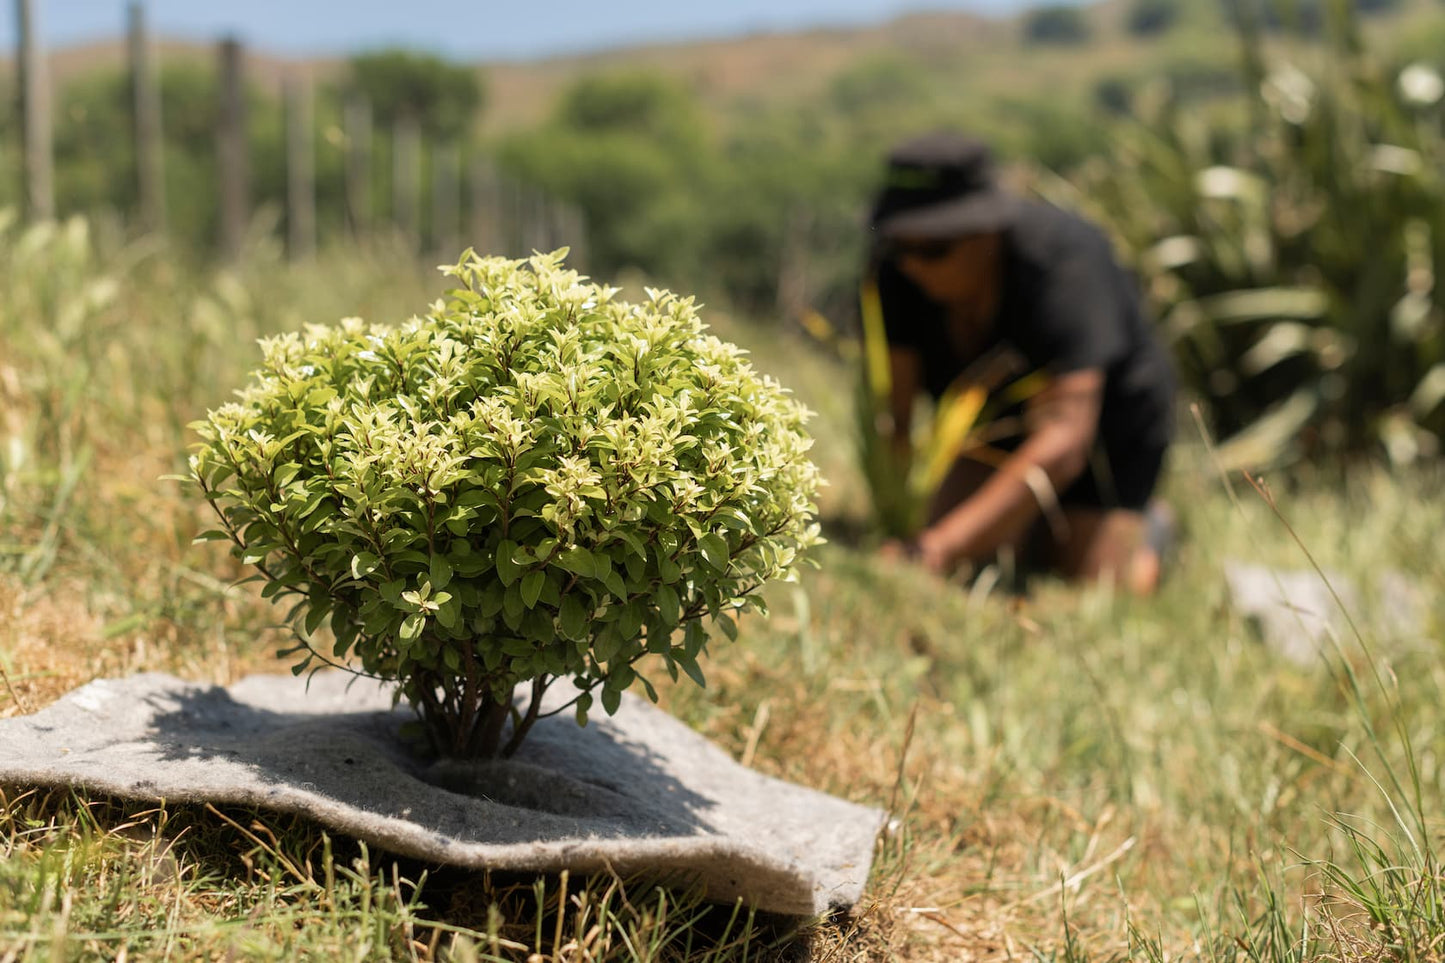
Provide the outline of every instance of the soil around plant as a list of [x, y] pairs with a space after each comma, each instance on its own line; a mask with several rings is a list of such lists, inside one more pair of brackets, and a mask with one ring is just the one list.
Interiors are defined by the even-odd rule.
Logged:
[[744, 902], [766, 912], [808, 916], [853, 906], [863, 894], [884, 812], [750, 771], [677, 720], [640, 699], [626, 696], [617, 715], [580, 727], [566, 714], [540, 720], [513, 759], [467, 762], [429, 758], [402, 731], [414, 715], [392, 705], [390, 689], [335, 671], [311, 677], [253, 675], [228, 688], [190, 683], [160, 673], [91, 682], [36, 714], [0, 721], [0, 783], [74, 787], [137, 799], [248, 805], [303, 815], [396, 854], [469, 868], [524, 872], [617, 872], [701, 885], [711, 900]]

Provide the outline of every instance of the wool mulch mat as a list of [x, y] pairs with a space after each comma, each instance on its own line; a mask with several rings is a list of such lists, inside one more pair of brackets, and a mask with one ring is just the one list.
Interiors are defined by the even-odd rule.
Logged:
[[73, 787], [134, 799], [241, 805], [304, 815], [330, 828], [398, 855], [461, 867], [502, 871], [638, 874], [702, 888], [708, 898], [781, 914], [812, 915], [853, 906], [863, 894], [884, 812], [763, 775], [743, 766], [685, 725], [640, 698], [626, 696], [617, 714], [577, 726], [569, 712], [540, 720], [512, 759], [472, 764], [429, 759], [401, 730], [414, 714], [393, 706], [388, 688], [338, 672], [325, 672], [310, 679], [257, 674], [224, 689], [154, 673], [91, 682], [35, 714], [0, 721], [0, 784]]

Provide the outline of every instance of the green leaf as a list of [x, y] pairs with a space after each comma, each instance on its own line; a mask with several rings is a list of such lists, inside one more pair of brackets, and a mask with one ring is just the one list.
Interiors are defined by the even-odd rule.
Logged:
[[552, 615], [546, 609], [535, 608], [526, 612], [523, 619], [523, 629], [530, 638], [540, 641], [555, 640], [555, 626]]
[[650, 701], [655, 704], [658, 702], [658, 694], [656, 689], [648, 679], [640, 674], [637, 674], [637, 680], [642, 684], [647, 695]]
[[451, 580], [453, 576], [453, 567], [445, 556], [438, 554], [431, 555], [429, 571], [430, 581], [434, 589], [444, 588]]
[[729, 559], [729, 551], [726, 539], [714, 533], [708, 533], [699, 538], [698, 545], [705, 559], [712, 568], [721, 573], [726, 571]]
[[323, 604], [317, 604], [311, 602], [304, 621], [305, 631], [308, 636], [312, 635], [318, 630], [330, 611], [329, 605]]
[[598, 662], [608, 662], [616, 655], [621, 646], [622, 640], [614, 626], [609, 625], [599, 633], [593, 644], [593, 654]]
[[600, 579], [606, 582], [609, 576], [614, 574], [613, 571], [611, 558], [605, 552], [591, 553], [593, 562], [593, 577]]
[[738, 633], [738, 628], [733, 618], [729, 615], [724, 613], [717, 616], [715, 620], [729, 640], [736, 641]]
[[605, 711], [609, 716], [615, 714], [620, 707], [621, 697], [621, 692], [610, 687], [604, 686], [602, 692], [602, 704]]
[[521, 583], [521, 598], [528, 609], [533, 608], [536, 604], [541, 593], [545, 580], [545, 572], [538, 570], [530, 573], [524, 577]]
[[498, 582], [490, 582], [482, 592], [479, 602], [479, 613], [485, 618], [490, 618], [496, 615], [502, 609], [506, 592], [506, 588]]
[[334, 615], [332, 621], [332, 628], [335, 635], [335, 640], [333, 648], [333, 655], [339, 659], [345, 658], [360, 632], [360, 627], [356, 622], [346, 619], [338, 627], [338, 616]]
[[677, 625], [681, 617], [681, 602], [675, 589], [671, 585], [663, 584], [657, 587], [655, 598], [659, 613], [664, 625], [670, 628]]
[[426, 619], [422, 613], [412, 613], [402, 623], [399, 634], [403, 641], [413, 641], [420, 635], [424, 627]]
[[381, 635], [387, 631], [397, 613], [391, 606], [384, 606], [378, 602], [374, 605], [368, 604], [363, 607], [361, 617], [364, 631], [367, 635], [376, 636]]
[[496, 551], [496, 568], [503, 585], [510, 586], [523, 572], [522, 567], [515, 562], [514, 555], [517, 549], [517, 544], [510, 540], [502, 540], [499, 544]]
[[625, 543], [629, 549], [629, 554], [635, 556], [640, 560], [645, 562], [647, 555], [646, 545], [634, 533], [621, 528], [613, 529], [612, 535]]
[[593, 554], [580, 546], [575, 546], [559, 555], [556, 561], [561, 568], [575, 575], [585, 578], [591, 578], [595, 576], [598, 570], [598, 564]]
[[433, 600], [439, 603], [439, 608], [435, 611], [437, 622], [444, 627], [450, 629], [455, 628], [460, 621], [462, 607], [459, 599], [450, 596], [446, 593], [442, 593]]
[[725, 527], [737, 531], [746, 532], [752, 530], [752, 526], [748, 519], [736, 510], [719, 511], [713, 516], [713, 520]]
[[508, 638], [501, 641], [501, 646], [504, 653], [516, 657], [529, 657], [534, 653], [536, 646], [531, 640], [523, 638]]
[[562, 578], [560, 574], [554, 570], [548, 570], [545, 575], [540, 595], [540, 601], [554, 608], [558, 607], [561, 602], [561, 586]]
[[616, 624], [625, 639], [635, 638], [639, 635], [644, 619], [644, 603], [640, 600], [626, 604]]
[[573, 593], [563, 597], [559, 613], [559, 621], [561, 630], [567, 638], [576, 640], [585, 638], [587, 630], [587, 612], [583, 605]]
[[684, 655], [676, 657], [676, 662], [686, 675], [700, 687], [706, 688], [706, 681], [696, 658]]
[[378, 556], [366, 552], [362, 552], [352, 556], [350, 570], [354, 579], [361, 579], [376, 571], [380, 562]]
[[575, 706], [577, 724], [580, 726], [586, 726], [588, 719], [588, 711], [590, 710], [593, 700], [590, 693], [582, 693], [577, 699]]
[[688, 623], [684, 635], [684, 650], [689, 657], [695, 658], [701, 651], [706, 641], [706, 633], [700, 621], [694, 620]]
[[516, 582], [507, 587], [504, 597], [502, 609], [509, 626], [515, 628], [520, 623], [521, 617], [527, 608], [523, 600], [521, 588]]
[[604, 585], [613, 596], [619, 599], [625, 599], [629, 595], [626, 585], [621, 576], [616, 570], [608, 568], [602, 579]]

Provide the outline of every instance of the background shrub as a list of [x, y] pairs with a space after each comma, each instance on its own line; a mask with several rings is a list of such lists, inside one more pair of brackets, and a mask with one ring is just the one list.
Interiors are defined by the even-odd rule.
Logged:
[[1141, 37], [1153, 37], [1166, 32], [1178, 22], [1180, 15], [1181, 0], [1134, 0], [1127, 13], [1127, 28], [1133, 35]]
[[1069, 5], [1056, 5], [1037, 8], [1028, 13], [1024, 22], [1024, 37], [1029, 42], [1039, 44], [1083, 44], [1089, 40], [1092, 32], [1084, 12], [1077, 7]]

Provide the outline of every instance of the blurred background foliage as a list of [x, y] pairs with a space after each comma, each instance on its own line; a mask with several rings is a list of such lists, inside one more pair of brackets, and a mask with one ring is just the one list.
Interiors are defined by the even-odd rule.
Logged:
[[1354, 12], [1340, 6], [1324, 24], [1321, 46], [1286, 58], [1272, 55], [1263, 42], [1264, 19], [1241, 27], [1244, 101], [1228, 110], [1200, 111], [1165, 84], [1136, 98], [1131, 117], [1115, 125], [1113, 154], [1082, 164], [1057, 194], [1111, 226], [1143, 278], [1188, 388], [1206, 403], [1226, 464], [1238, 466], [1382, 453], [1398, 465], [1437, 455], [1445, 430], [1445, 343], [1437, 281], [1445, 259], [1445, 193], [1441, 106], [1445, 86], [1435, 65], [1374, 55], [1366, 48]]
[[367, 100], [377, 123], [389, 128], [402, 118], [414, 118], [426, 132], [451, 141], [465, 136], [486, 101], [485, 85], [475, 70], [449, 62], [435, 55], [393, 49], [363, 53], [351, 59], [347, 87]]
[[[901, 136], [941, 124], [966, 128], [994, 142], [1015, 185], [1099, 218], [1141, 275], [1191, 394], [1202, 401], [1230, 456], [1256, 465], [1322, 455], [1383, 454], [1399, 462], [1434, 456], [1445, 428], [1445, 361], [1435, 283], [1445, 252], [1439, 69], [1445, 44], [1445, 11], [1436, 0], [1121, 0], [1088, 6], [1040, 6], [1015, 18], [952, 28], [927, 16], [901, 21], [893, 46], [862, 44], [811, 74], [813, 86], [795, 93], [759, 65], [745, 84], [703, 68], [698, 50], [671, 59], [600, 57], [573, 63], [551, 97], [522, 120], [489, 71], [403, 50], [370, 51], [320, 76], [316, 104], [318, 221], [322, 237], [345, 237], [344, 104], [360, 94], [373, 106], [371, 202], [380, 223], [389, 214], [393, 127], [402, 116], [416, 118], [432, 151], [444, 144], [582, 212], [587, 270], [598, 277], [646, 277], [799, 333], [820, 317], [844, 340], [857, 331], [857, 292], [867, 204], [888, 146]], [[61, 216], [84, 212], [123, 231], [137, 205], [126, 74], [98, 69], [68, 80], [55, 95], [57, 199]], [[161, 73], [169, 226], [175, 252], [207, 256], [217, 232], [214, 145], [217, 86], [212, 62], [171, 57]], [[276, 84], [259, 79], [248, 92], [252, 187], [258, 233], [275, 228], [286, 192], [284, 118]], [[17, 201], [17, 120], [0, 114], [0, 207]], [[433, 205], [421, 204], [424, 235]]]
[[1078, 6], [1066, 4], [1038, 7], [1028, 14], [1024, 27], [1024, 34], [1027, 40], [1036, 44], [1081, 44], [1090, 41], [1092, 33], [1088, 18]]

